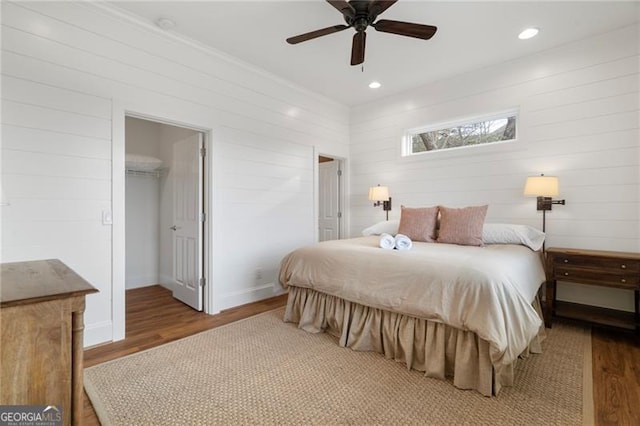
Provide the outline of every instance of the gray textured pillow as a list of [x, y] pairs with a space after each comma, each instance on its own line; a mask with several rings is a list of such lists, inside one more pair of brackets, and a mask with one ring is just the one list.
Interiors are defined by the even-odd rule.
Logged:
[[464, 245], [479, 246], [483, 245], [483, 227], [488, 206], [474, 206], [462, 208], [449, 208], [440, 206], [440, 227], [437, 242]]
[[436, 242], [436, 225], [438, 213], [438, 207], [412, 208], [401, 206], [401, 216], [398, 231], [399, 234], [405, 235], [414, 241], [427, 242]]

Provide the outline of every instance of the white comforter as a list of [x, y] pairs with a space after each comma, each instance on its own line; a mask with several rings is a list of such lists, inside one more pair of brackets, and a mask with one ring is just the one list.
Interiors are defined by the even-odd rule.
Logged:
[[490, 245], [483, 247], [473, 247], [434, 243], [415, 243], [410, 251], [385, 250], [378, 247], [378, 236], [323, 242], [295, 250], [284, 258], [281, 265], [280, 282], [285, 289], [287, 285], [308, 288], [367, 306], [448, 324], [459, 329], [470, 330], [489, 343], [493, 366], [511, 364], [538, 333], [542, 322], [532, 305], [536, 293], [545, 277], [539, 253], [519, 245]]

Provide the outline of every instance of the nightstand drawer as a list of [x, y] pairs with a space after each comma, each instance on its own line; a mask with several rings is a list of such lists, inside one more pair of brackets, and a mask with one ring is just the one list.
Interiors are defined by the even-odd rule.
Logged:
[[554, 269], [553, 278], [557, 280], [575, 282], [620, 288], [633, 290], [639, 288], [640, 282], [640, 276], [629, 272], [618, 272], [607, 269], [602, 269], [598, 271], [590, 270], [577, 267], [565, 266], [562, 264], [557, 264]]
[[635, 260], [617, 259], [566, 255], [554, 257], [555, 268], [560, 268], [564, 266], [570, 266], [581, 267], [589, 269], [595, 269], [599, 271], [630, 273], [636, 273], [640, 272], [640, 261]]

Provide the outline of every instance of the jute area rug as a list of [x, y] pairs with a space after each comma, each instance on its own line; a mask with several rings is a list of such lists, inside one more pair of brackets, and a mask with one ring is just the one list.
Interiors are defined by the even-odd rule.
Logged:
[[325, 334], [310, 334], [282, 321], [284, 309], [278, 309], [139, 353], [85, 369], [85, 388], [103, 425], [276, 424], [395, 424], [578, 425], [592, 422], [590, 333], [585, 328], [557, 322], [543, 344], [544, 353], [519, 362], [515, 386], [503, 389], [498, 397], [487, 398], [474, 391], [459, 390], [450, 383], [425, 377], [421, 372], [407, 370], [406, 366], [375, 353], [359, 352], [338, 346], [335, 339]]

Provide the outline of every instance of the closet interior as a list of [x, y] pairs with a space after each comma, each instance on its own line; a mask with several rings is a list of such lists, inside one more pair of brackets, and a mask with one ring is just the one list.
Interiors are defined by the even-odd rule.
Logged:
[[173, 254], [172, 227], [174, 222], [173, 213], [173, 145], [177, 142], [198, 134], [197, 131], [133, 117], [126, 117], [125, 130], [125, 218], [126, 222], [125, 231], [126, 260], [125, 273], [125, 287], [129, 289], [159, 284], [173, 291]]

